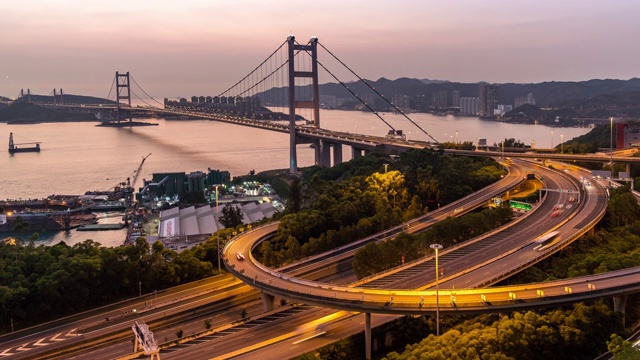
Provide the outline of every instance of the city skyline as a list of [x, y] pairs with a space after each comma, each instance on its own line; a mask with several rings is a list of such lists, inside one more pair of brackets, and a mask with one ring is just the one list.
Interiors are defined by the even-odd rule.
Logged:
[[[41, 3], [35, 0], [27, 0], [18, 4], [4, 3], [0, 5], [0, 42], [3, 53], [0, 63], [0, 96], [16, 97], [21, 89], [28, 89], [37, 94], [46, 94], [57, 88], [69, 93], [106, 97], [115, 71], [130, 71], [146, 91], [156, 98], [198, 95], [216, 95], [241, 78], [263, 60], [292, 33], [302, 43], [314, 36], [363, 77], [369, 79], [406, 77], [436, 79], [470, 83], [484, 81], [495, 83], [515, 82], [578, 81], [599, 78], [629, 79], [636, 76], [634, 60], [640, 53], [640, 45], [629, 41], [640, 5], [631, 1], [616, 1], [617, 6], [593, 1], [538, 2], [526, 4], [505, 1], [440, 3], [403, 0], [392, 3], [364, 1], [311, 3], [300, 6], [300, 2], [286, 1], [267, 4], [250, 0], [212, 4], [206, 1], [156, 2], [132, 1], [118, 6], [100, 2], [71, 0]], [[333, 80], [321, 74], [321, 83]], [[354, 80], [352, 76], [341, 76], [342, 81]]]

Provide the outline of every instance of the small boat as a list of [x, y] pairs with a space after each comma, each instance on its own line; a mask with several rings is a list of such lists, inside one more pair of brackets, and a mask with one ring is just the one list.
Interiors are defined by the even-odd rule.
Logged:
[[9, 142], [9, 146], [8, 151], [11, 155], [12, 154], [19, 152], [40, 152], [40, 142], [27, 143], [15, 144], [13, 140], [13, 133], [10, 133]]

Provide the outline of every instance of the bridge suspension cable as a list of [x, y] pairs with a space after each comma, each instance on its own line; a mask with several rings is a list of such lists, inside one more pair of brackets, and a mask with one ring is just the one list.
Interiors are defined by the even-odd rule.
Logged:
[[[164, 106], [164, 104], [159, 102], [145, 91], [137, 82], [133, 76], [134, 75], [130, 75], [130, 76], [134, 83], [147, 97], [155, 102], [160, 105], [160, 107]], [[152, 107], [157, 107], [150, 104], [149, 104], [143, 100], [134, 93], [135, 96], [146, 104]]]
[[339, 83], [366, 107], [370, 111], [390, 128], [395, 132], [396, 130], [393, 126], [380, 116], [378, 112], [373, 109], [345, 84], [341, 81], [327, 68], [318, 60], [317, 61], [318, 65], [322, 67], [325, 71]]
[[258, 70], [268, 61], [279, 51], [282, 49], [287, 42], [285, 41], [273, 52], [262, 62], [248, 74], [236, 83], [218, 95], [218, 97], [223, 96], [229, 92], [244, 81], [245, 80], [254, 74]]
[[113, 80], [108, 94], [106, 98], [105, 97], [105, 101], [104, 103], [106, 104], [110, 97], [110, 95], [114, 87], [116, 79], [117, 78], [113, 77]]
[[[408, 120], [420, 130], [435, 142], [440, 143], [425, 130], [411, 119], [403, 112], [385, 97], [356, 73], [348, 66], [321, 43], [319, 42], [317, 43], [336, 60], [368, 87], [373, 91], [395, 110]], [[346, 87], [347, 86], [336, 78], [337, 82], [338, 80], [342, 86]], [[368, 106], [369, 110], [373, 111]], [[323, 65], [322, 67], [327, 70]], [[320, 64], [319, 60], [317, 64]], [[389, 125], [392, 129], [394, 128]], [[362, 100], [358, 98], [361, 102]]]

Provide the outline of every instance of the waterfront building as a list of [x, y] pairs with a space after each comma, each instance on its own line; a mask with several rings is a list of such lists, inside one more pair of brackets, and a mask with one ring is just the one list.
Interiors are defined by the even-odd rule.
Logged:
[[459, 107], [460, 105], [460, 91], [458, 90], [453, 90], [452, 95], [452, 107]]
[[487, 83], [480, 83], [479, 86], [479, 107], [478, 112], [480, 116], [492, 116], [494, 113], [494, 109], [496, 109], [500, 99], [500, 87], [496, 85], [492, 85]]
[[158, 238], [170, 238], [203, 235], [210, 235], [225, 227], [216, 220], [216, 212], [218, 215], [218, 220], [224, 206], [233, 206], [237, 208], [242, 212], [243, 216], [242, 220], [243, 224], [250, 224], [265, 218], [271, 218], [277, 211], [273, 204], [268, 201], [258, 204], [254, 202], [249, 202], [244, 204], [234, 203], [228, 205], [218, 204], [217, 210], [215, 205], [207, 205], [199, 207], [191, 206], [182, 208], [178, 207], [174, 207], [160, 212], [159, 220], [158, 233]]
[[440, 109], [444, 109], [449, 107], [448, 100], [448, 95], [446, 91], [437, 91], [439, 92], [434, 92], [432, 95], [432, 107]]
[[477, 115], [478, 111], [478, 105], [479, 99], [476, 97], [462, 97], [460, 100], [459, 104], [460, 110], [460, 114], [467, 115]]
[[319, 99], [320, 101], [320, 106], [327, 109], [333, 109], [337, 107], [337, 97], [334, 95], [320, 95]]
[[511, 105], [507, 105], [499, 104], [495, 110], [494, 108], [494, 112], [493, 114], [497, 116], [502, 116], [513, 109], [513, 106]]
[[405, 110], [409, 110], [411, 109], [410, 104], [410, 97], [406, 95], [401, 95], [397, 94], [393, 96], [392, 100], [392, 104], [393, 104], [399, 109], [405, 111]]
[[529, 95], [514, 98], [514, 108], [516, 108], [526, 104], [535, 105], [536, 103], [535, 97], [534, 97], [532, 93], [527, 94]]

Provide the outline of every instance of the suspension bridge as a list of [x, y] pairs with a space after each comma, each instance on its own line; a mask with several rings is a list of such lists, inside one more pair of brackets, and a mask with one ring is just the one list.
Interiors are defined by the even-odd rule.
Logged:
[[[350, 146], [352, 159], [371, 151], [379, 151], [389, 154], [397, 154], [409, 148], [438, 147], [440, 142], [408, 116], [386, 96], [377, 90], [318, 40], [314, 36], [305, 44], [298, 43], [292, 34], [262, 62], [234, 84], [216, 96], [193, 96], [189, 102], [185, 97], [175, 101], [165, 98], [163, 102], [157, 100], [141, 87], [132, 74], [116, 72], [107, 97], [92, 104], [78, 104], [73, 101], [73, 96], [65, 95], [62, 89], [53, 91], [53, 96], [42, 97], [31, 94], [30, 90], [20, 92], [20, 100], [71, 111], [93, 112], [99, 118], [108, 118], [103, 124], [115, 126], [149, 125], [142, 122], [132, 123], [133, 115], [180, 116], [218, 121], [289, 134], [290, 150], [289, 169], [291, 173], [298, 173], [297, 151], [296, 144], [308, 144], [314, 148], [316, 165], [330, 167], [343, 161], [342, 146]], [[330, 130], [321, 128], [320, 109], [321, 105], [318, 80], [320, 68], [342, 88], [345, 96], [357, 100], [363, 109], [371, 112], [388, 130], [388, 136], [375, 136]], [[383, 103], [385, 107], [402, 116], [411, 130], [425, 134], [429, 141], [408, 141], [402, 130], [396, 128], [373, 107], [374, 102]], [[614, 156], [606, 159], [600, 156], [567, 154], [544, 154], [545, 159], [608, 162], [640, 163], [640, 158]], [[330, 60], [357, 81], [348, 83], [340, 79], [318, 55], [320, 49]], [[541, 157], [541, 154], [518, 154], [499, 152], [481, 154], [484, 156]], [[132, 97], [145, 106], [132, 106]], [[268, 108], [283, 108], [284, 112], [273, 111]], [[479, 155], [468, 151], [463, 155]], [[448, 148], [446, 152], [457, 153]]]

